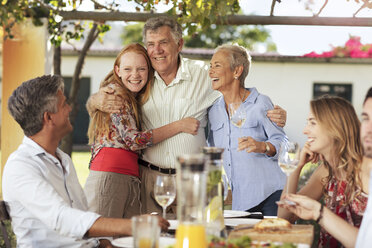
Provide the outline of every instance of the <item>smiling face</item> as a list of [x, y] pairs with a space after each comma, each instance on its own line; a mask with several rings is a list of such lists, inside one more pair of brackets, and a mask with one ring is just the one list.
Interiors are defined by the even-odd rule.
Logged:
[[364, 156], [369, 157], [367, 158], [372, 158], [372, 98], [368, 98], [366, 102], [364, 103], [363, 108], [362, 116], [361, 129], [361, 138], [364, 151]]
[[162, 26], [155, 30], [148, 30], [146, 33], [146, 43], [147, 51], [151, 61], [153, 68], [158, 72], [160, 76], [166, 76], [177, 73], [178, 65], [178, 55], [182, 48], [183, 42], [182, 38], [177, 44], [171, 33], [170, 27], [166, 26]]
[[148, 80], [148, 66], [145, 57], [141, 54], [133, 52], [127, 52], [122, 55], [120, 59], [119, 66], [115, 66], [115, 71], [127, 89], [134, 93], [139, 92], [146, 84]]
[[234, 73], [231, 69], [231, 67], [228, 59], [229, 55], [226, 51], [221, 50], [217, 52], [213, 55], [213, 56], [210, 63], [209, 76], [211, 79], [212, 83], [212, 87], [214, 90], [223, 91], [227, 88], [225, 87], [228, 86], [234, 81]]
[[311, 151], [325, 155], [329, 155], [331, 151], [333, 143], [332, 139], [328, 134], [327, 130], [323, 127], [319, 123], [314, 116], [312, 112], [310, 112], [308, 118], [306, 127], [305, 127], [303, 132], [306, 136], [307, 134], [308, 139], [307, 141], [310, 146]]

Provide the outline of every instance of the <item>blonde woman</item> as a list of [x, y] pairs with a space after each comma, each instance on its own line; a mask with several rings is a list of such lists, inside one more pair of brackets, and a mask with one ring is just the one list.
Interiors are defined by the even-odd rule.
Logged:
[[[324, 196], [325, 206], [337, 215], [344, 219], [352, 225], [359, 227], [365, 210], [368, 198], [368, 166], [362, 162], [362, 149], [360, 137], [360, 123], [353, 107], [350, 103], [343, 99], [338, 97], [323, 97], [316, 100], [311, 100], [310, 105], [311, 109], [304, 132], [308, 139], [301, 153], [300, 161], [297, 169], [290, 175], [289, 182], [289, 193], [296, 193], [300, 173], [304, 165], [311, 161], [319, 161], [320, 165], [311, 176], [307, 184], [297, 193], [319, 201]], [[341, 247], [340, 243], [323, 229], [320, 234], [319, 247]], [[284, 208], [279, 208], [278, 212], [278, 216], [293, 221], [298, 217]], [[283, 193], [282, 198], [286, 195]]]
[[145, 48], [138, 44], [132, 44], [125, 47], [118, 55], [115, 61], [113, 71], [109, 73], [99, 87], [109, 87], [115, 90], [115, 94], [121, 96], [124, 102], [124, 108], [118, 113], [111, 114], [97, 111], [93, 114], [88, 131], [89, 141], [92, 146], [92, 156], [90, 166], [90, 172], [85, 185], [85, 191], [90, 209], [106, 217], [112, 217], [129, 218], [140, 213], [141, 206], [140, 201], [140, 184], [138, 162], [138, 154], [140, 150], [160, 142], [181, 132], [194, 135], [198, 132], [199, 121], [193, 118], [185, 118], [156, 129], [144, 131], [140, 131], [140, 105], [147, 101], [151, 89], [154, 72]]

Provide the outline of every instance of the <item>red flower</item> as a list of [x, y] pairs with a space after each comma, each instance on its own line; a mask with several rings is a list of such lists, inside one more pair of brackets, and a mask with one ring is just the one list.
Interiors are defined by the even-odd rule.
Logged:
[[351, 36], [349, 40], [345, 43], [345, 47], [347, 48], [350, 48], [352, 50], [356, 48], [358, 48], [362, 45], [360, 41], [360, 37], [355, 36]]
[[313, 51], [304, 55], [302, 56], [305, 57], [320, 57], [320, 55]]
[[303, 55], [303, 57], [322, 57], [326, 58], [333, 57], [342, 57], [361, 58], [365, 58], [372, 57], [372, 44], [367, 44], [363, 45], [360, 41], [360, 37], [355, 36], [351, 36], [349, 40], [346, 42], [344, 47], [338, 46], [339, 47], [334, 47], [329, 51], [324, 52], [320, 54], [318, 54], [314, 51], [310, 53]]

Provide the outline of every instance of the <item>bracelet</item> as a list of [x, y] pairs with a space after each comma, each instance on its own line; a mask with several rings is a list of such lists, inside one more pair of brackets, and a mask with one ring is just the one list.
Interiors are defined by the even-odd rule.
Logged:
[[323, 201], [321, 204], [321, 207], [319, 211], [319, 215], [317, 219], [316, 218], [316, 223], [320, 224], [319, 223], [319, 222], [321, 219], [323, 215], [324, 205]]

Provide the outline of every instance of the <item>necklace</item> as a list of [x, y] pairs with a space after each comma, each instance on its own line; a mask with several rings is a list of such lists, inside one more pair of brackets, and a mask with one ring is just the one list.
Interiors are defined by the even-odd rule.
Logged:
[[241, 97], [241, 102], [243, 102], [246, 95], [246, 90], [244, 88], [244, 93], [242, 99]]

